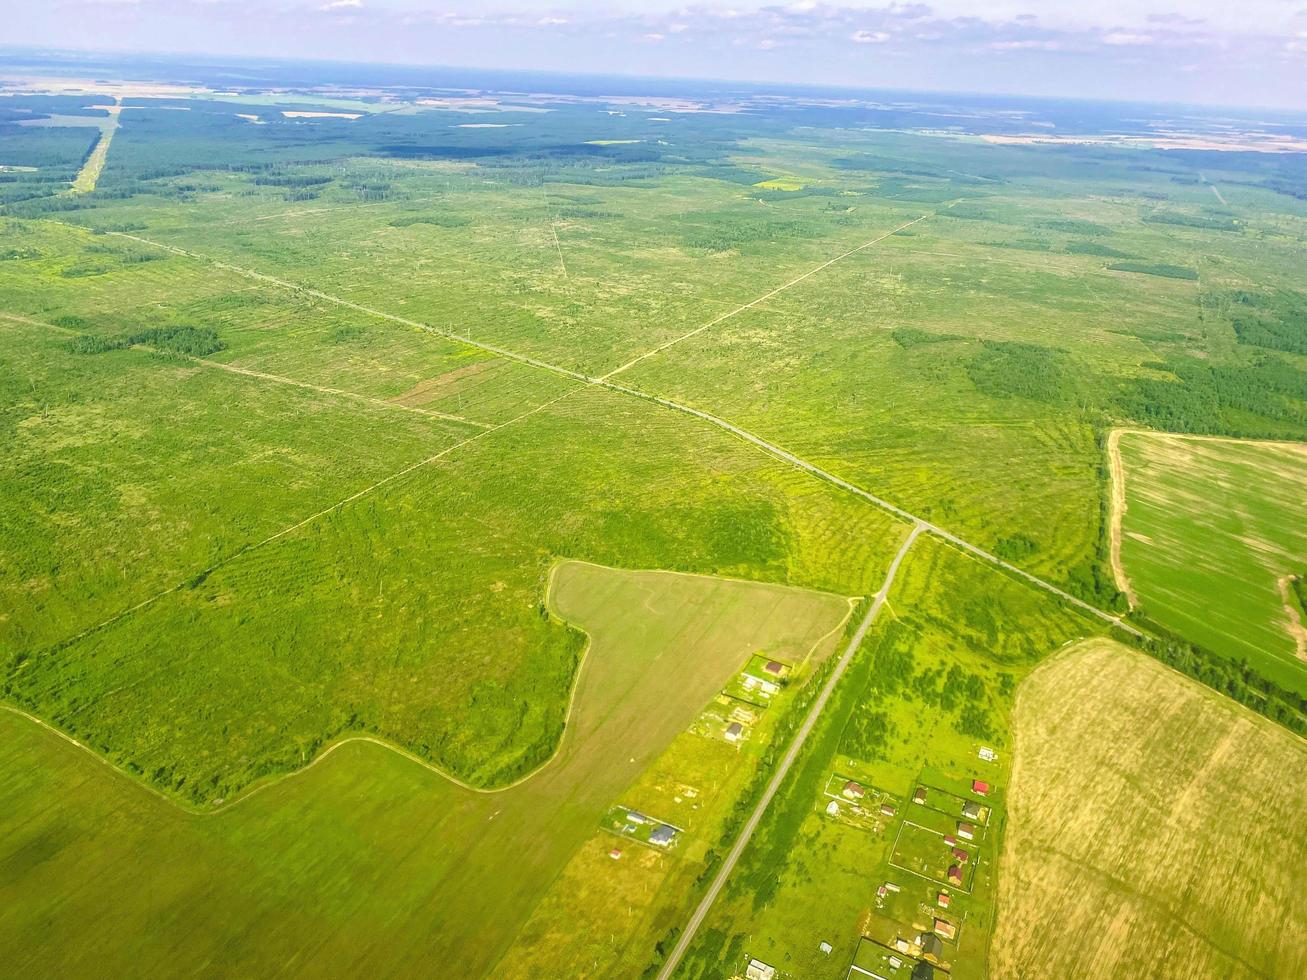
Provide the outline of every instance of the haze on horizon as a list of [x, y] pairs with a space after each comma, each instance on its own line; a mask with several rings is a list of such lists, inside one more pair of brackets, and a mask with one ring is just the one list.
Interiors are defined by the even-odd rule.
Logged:
[[1307, 109], [1307, 0], [1249, 0], [1236, 6], [1209, 0], [1104, 0], [1091, 11], [1073, 0], [999, 0], [991, 3], [939, 0], [924, 3], [812, 2], [761, 4], [745, 0], [692, 4], [531, 0], [437, 3], [407, 0], [21, 0], [6, 12], [8, 45], [28, 48], [346, 61], [742, 80], [782, 83], [1197, 103]]

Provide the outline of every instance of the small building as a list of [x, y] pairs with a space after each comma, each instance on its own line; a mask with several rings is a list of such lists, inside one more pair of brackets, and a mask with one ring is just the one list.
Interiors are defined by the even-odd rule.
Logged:
[[936, 935], [932, 933], [923, 933], [919, 939], [919, 943], [923, 957], [930, 957], [937, 961], [943, 958], [943, 945], [941, 939]]
[[833, 950], [833, 946], [827, 941], [821, 941], [819, 944], [819, 951], [824, 954], [829, 955]]
[[981, 760], [989, 762], [993, 762], [997, 759], [997, 755], [994, 750], [988, 747], [981, 747], [979, 750], [978, 755]]
[[734, 742], [739, 742], [743, 736], [743, 726], [738, 722], [731, 722], [724, 731], [724, 738], [729, 741]]
[[888, 957], [888, 963], [890, 968], [896, 970], [902, 966], [903, 962], [898, 956], [892, 955]]
[[937, 904], [940, 909], [948, 909], [951, 904], [951, 895], [946, 892], [939, 892], [937, 896]]
[[768, 661], [764, 667], [764, 671], [770, 675], [777, 677], [783, 677], [786, 669], [784, 665], [776, 661]]
[[771, 681], [746, 673], [742, 679], [742, 684], [745, 689], [751, 691], [755, 689], [759, 690], [764, 696], [772, 696], [779, 692], [780, 688], [777, 684]]
[[888, 888], [883, 884], [877, 887], [877, 897], [882, 899], [885, 898], [888, 893]]
[[676, 834], [676, 829], [666, 824], [661, 824], [650, 833], [649, 842], [655, 845], [665, 847], [670, 845], [673, 841]]
[[966, 864], [969, 859], [969, 854], [965, 849], [954, 847], [951, 852], [954, 859], [958, 864]]
[[941, 918], [935, 918], [933, 921], [933, 929], [936, 934], [945, 939], [953, 940], [956, 935], [956, 927], [953, 923]]
[[627, 820], [634, 824], [638, 824], [653, 823], [652, 819], [634, 810], [627, 810]]
[[899, 893], [901, 890], [901, 886], [894, 882], [890, 881], [886, 881], [884, 886], [889, 892]]
[[958, 841], [955, 835], [944, 835], [943, 840], [946, 845], [950, 847], [957, 846]]
[[912, 802], [916, 804], [923, 804], [926, 802], [928, 794], [926, 786], [918, 786], [914, 792], [912, 798]]
[[961, 885], [963, 881], [962, 871], [958, 865], [952, 865], [947, 869], [946, 877], [950, 884], [957, 885]]
[[965, 822], [959, 822], [957, 826], [957, 836], [964, 840], [974, 840], [975, 829], [972, 824]]
[[879, 808], [881, 814], [887, 817], [894, 817], [896, 813], [896, 808], [892, 805], [888, 803], [882, 803]]
[[924, 961], [920, 961], [915, 964], [910, 975], [910, 980], [934, 980], [935, 976], [935, 972], [934, 967], [929, 963]]
[[972, 785], [972, 792], [981, 796], [987, 796], [990, 791], [990, 786], [986, 781], [978, 780], [973, 780]]
[[981, 814], [981, 806], [977, 803], [973, 801], [968, 801], [963, 804], [961, 812], [963, 816], [970, 820], [976, 820], [980, 818]]
[[859, 784], [852, 780], [848, 780], [844, 785], [842, 792], [844, 796], [850, 799], [862, 799], [865, 795], [865, 789]]
[[758, 959], [751, 959], [747, 966], [745, 976], [747, 980], [774, 980], [777, 972], [776, 968]]
[[826, 807], [826, 813], [831, 816], [838, 816], [840, 812], [839, 803], [835, 800], [831, 800]]
[[898, 952], [907, 953], [910, 948], [910, 943], [905, 939], [899, 936], [894, 943], [894, 947]]

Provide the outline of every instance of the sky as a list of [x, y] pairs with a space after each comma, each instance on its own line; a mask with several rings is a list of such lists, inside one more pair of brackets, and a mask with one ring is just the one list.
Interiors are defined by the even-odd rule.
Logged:
[[994, 0], [982, 3], [960, 0], [751, 3], [746, 0], [692, 3], [559, 0], [184, 0], [0, 0], [0, 43], [23, 47], [313, 59], [720, 79], [880, 88], [1262, 106], [1307, 110], [1307, 0]]

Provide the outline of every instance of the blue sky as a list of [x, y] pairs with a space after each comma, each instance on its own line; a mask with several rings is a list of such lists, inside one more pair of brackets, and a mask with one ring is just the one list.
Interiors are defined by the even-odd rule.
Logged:
[[527, 0], [446, 3], [427, 0], [4, 0], [7, 42], [38, 47], [240, 55], [717, 78], [880, 87], [1275, 106], [1307, 110], [1307, 0], [1096, 0], [996, 0], [986, 3], [940, 0], [919, 3], [831, 2], [752, 3], [742, 0], [688, 4]]

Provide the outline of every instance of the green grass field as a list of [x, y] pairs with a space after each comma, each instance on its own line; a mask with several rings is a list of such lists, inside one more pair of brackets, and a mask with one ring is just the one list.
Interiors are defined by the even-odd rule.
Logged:
[[571, 717], [556, 758], [518, 786], [495, 794], [466, 790], [400, 754], [370, 742], [348, 741], [308, 770], [269, 785], [217, 813], [190, 814], [23, 717], [0, 711], [4, 856], [0, 863], [0, 924], [10, 968], [30, 975], [97, 976], [109, 973], [177, 976], [200, 970], [262, 976], [288, 967], [303, 975], [325, 975], [345, 970], [390, 975], [429, 976], [434, 968], [462, 976], [482, 975], [496, 960], [575, 849], [592, 833], [608, 803], [627, 787], [754, 651], [799, 658], [815, 647], [828, 651], [850, 607], [840, 596], [775, 586], [656, 572], [625, 572], [579, 562], [559, 565], [550, 597], [553, 610], [592, 639], [577, 685]]
[[[1290, 155], [986, 143], [1019, 123], [987, 104], [944, 125], [932, 111], [781, 100], [743, 112], [675, 112], [598, 98], [242, 87], [214, 78], [209, 94], [164, 99], [129, 93], [93, 191], [68, 193], [106, 117], [80, 96], [0, 92], [0, 699], [86, 745], [91, 756], [6, 713], [0, 928], [29, 972], [86, 974], [108, 964], [129, 972], [426, 972], [555, 974], [592, 958], [594, 973], [639, 974], [660, 959], [765, 781], [812, 687], [792, 684], [738, 747], [690, 731], [756, 645], [793, 664], [882, 580], [909, 521], [700, 414], [706, 411], [1107, 611], [1127, 611], [1111, 565], [1108, 433], [1119, 427], [1262, 441], [1307, 441], [1307, 345], [1303, 342], [1307, 185]], [[985, 743], [1001, 787], [1010, 761], [1012, 697], [1021, 678], [1060, 644], [1101, 629], [1043, 591], [925, 535], [914, 544], [886, 608], [684, 966], [688, 976], [739, 972], [745, 945], [797, 976], [838, 977], [887, 930], [914, 925], [933, 882], [876, 905], [905, 815], [878, 837], [876, 814], [826, 815], [829, 780], [854, 773], [898, 801], [922, 784], [962, 801]], [[1146, 615], [1213, 653], [1152, 651], [1286, 724], [1301, 715], [1306, 687], [1281, 616], [1276, 579], [1305, 571], [1297, 456], [1203, 442], [1178, 470], [1128, 436], [1126, 469], [1157, 486], [1129, 504], [1124, 558]], [[666, 809], [694, 831], [659, 860], [612, 861], [598, 819], [616, 804]], [[958, 980], [985, 973], [1002, 812], [969, 868], [964, 929], [950, 955]], [[935, 868], [943, 817], [921, 817], [899, 856]], [[1033, 105], [1024, 110], [1061, 132], [1139, 125]], [[578, 624], [614, 646], [585, 668]], [[376, 737], [414, 758], [354, 741], [287, 779], [347, 736]], [[675, 786], [682, 770], [707, 786], [701, 811]], [[579, 670], [579, 715], [564, 725]]]
[[1297, 879], [1307, 842], [1298, 830], [1307, 798], [1299, 773], [1307, 759], [1303, 740], [1115, 642], [1094, 641], [1067, 651], [1036, 670], [1020, 689], [1014, 721], [1016, 747], [993, 958], [995, 976], [1086, 976], [1233, 977], [1295, 977], [1307, 970], [1307, 911]]
[[1255, 662], [1282, 685], [1307, 693], [1307, 646], [1300, 651], [1295, 639], [1298, 611], [1285, 606], [1291, 588], [1285, 579], [1305, 573], [1307, 562], [1307, 445], [1189, 439], [1128, 431], [1121, 436], [1120, 451], [1124, 470], [1127, 509], [1122, 520], [1121, 560], [1143, 611], [1151, 618], [1222, 655]]

